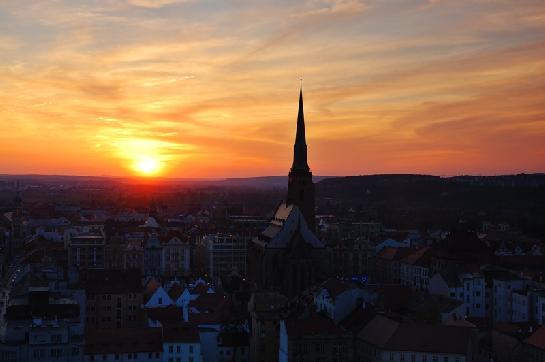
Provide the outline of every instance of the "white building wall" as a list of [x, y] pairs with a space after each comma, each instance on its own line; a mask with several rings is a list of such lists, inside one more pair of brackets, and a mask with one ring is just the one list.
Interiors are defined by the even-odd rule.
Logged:
[[279, 352], [279, 362], [288, 362], [289, 360], [289, 349], [288, 342], [289, 338], [288, 337], [286, 325], [284, 320], [280, 320]]
[[493, 320], [496, 322], [511, 322], [513, 317], [512, 310], [512, 292], [523, 288], [524, 284], [524, 280], [503, 280], [493, 279]]
[[162, 352], [140, 352], [138, 353], [100, 354], [94, 355], [90, 355], [86, 354], [84, 360], [88, 362], [98, 362], [102, 361], [111, 362], [162, 362]]
[[466, 356], [462, 355], [453, 354], [435, 353], [427, 353], [407, 351], [382, 351], [380, 354], [380, 360], [385, 362], [389, 361], [418, 362], [466, 362]]
[[163, 343], [163, 353], [162, 362], [187, 362], [191, 360], [194, 362], [202, 362], [200, 343]]

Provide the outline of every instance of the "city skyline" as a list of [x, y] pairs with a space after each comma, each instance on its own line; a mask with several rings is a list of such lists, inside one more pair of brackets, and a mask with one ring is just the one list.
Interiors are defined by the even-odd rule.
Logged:
[[111, 0], [94, 4], [82, 1], [22, 2], [9, 1], [0, 5], [0, 155], [0, 173], [127, 176], [144, 175], [178, 178], [209, 178], [284, 175], [289, 169], [296, 122], [299, 79], [303, 75], [309, 159], [314, 175], [351, 175], [385, 173], [421, 173], [438, 175], [531, 173], [545, 171], [544, 91], [545, 47], [545, 10], [538, 1], [490, 2], [411, 1], [396, 3], [349, 0], [247, 4], [240, 2], [210, 2], [166, 0]]

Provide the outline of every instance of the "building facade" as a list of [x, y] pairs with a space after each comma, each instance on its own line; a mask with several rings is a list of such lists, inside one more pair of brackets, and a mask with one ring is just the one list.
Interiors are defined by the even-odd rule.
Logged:
[[246, 277], [247, 253], [248, 244], [251, 238], [245, 236], [225, 234], [211, 234], [203, 236], [203, 242], [206, 252], [206, 257], [207, 271], [209, 275], [213, 280], [217, 280], [234, 272], [241, 276]]

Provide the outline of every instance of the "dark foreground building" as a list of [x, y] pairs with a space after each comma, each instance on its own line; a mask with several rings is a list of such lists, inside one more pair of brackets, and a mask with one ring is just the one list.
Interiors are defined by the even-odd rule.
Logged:
[[249, 250], [248, 264], [249, 275], [259, 290], [277, 291], [288, 296], [295, 296], [320, 280], [323, 270], [319, 262], [325, 260], [325, 244], [314, 235], [315, 220], [314, 211], [314, 185], [312, 181], [312, 174], [307, 162], [307, 147], [306, 143], [302, 91], [299, 97], [299, 105], [293, 162], [289, 175], [287, 200], [279, 205], [273, 217], [264, 231], [257, 237], [252, 240]]

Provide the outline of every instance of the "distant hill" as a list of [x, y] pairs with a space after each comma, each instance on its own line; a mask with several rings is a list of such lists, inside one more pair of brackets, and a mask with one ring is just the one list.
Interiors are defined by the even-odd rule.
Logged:
[[386, 175], [354, 176], [326, 179], [316, 184], [317, 204], [322, 212], [332, 212], [340, 214], [347, 209], [359, 210], [369, 218], [379, 220], [402, 227], [434, 224], [443, 226], [447, 223], [459, 220], [467, 220], [478, 226], [483, 221], [502, 222], [517, 226], [524, 230], [545, 236], [545, 174], [528, 174], [497, 176], [469, 176], [445, 177], [405, 174], [407, 175]]
[[[138, 178], [98, 176], [77, 176], [55, 175], [4, 175], [0, 174], [0, 182], [14, 182], [19, 181], [25, 184], [37, 183], [40, 184], [92, 184], [114, 182], [134, 184], [161, 184], [172, 185], [195, 186], [241, 187], [268, 188], [287, 188], [288, 176], [267, 176], [240, 178], [159, 178]], [[312, 180], [316, 183], [331, 176], [314, 176]]]
[[[260, 188], [287, 188], [288, 180], [288, 176], [264, 176], [262, 177], [238, 178], [228, 178], [224, 180], [221, 180], [210, 182], [216, 185], [221, 186], [253, 187]], [[314, 176], [312, 180], [316, 183], [328, 178], [333, 178], [330, 176]]]

